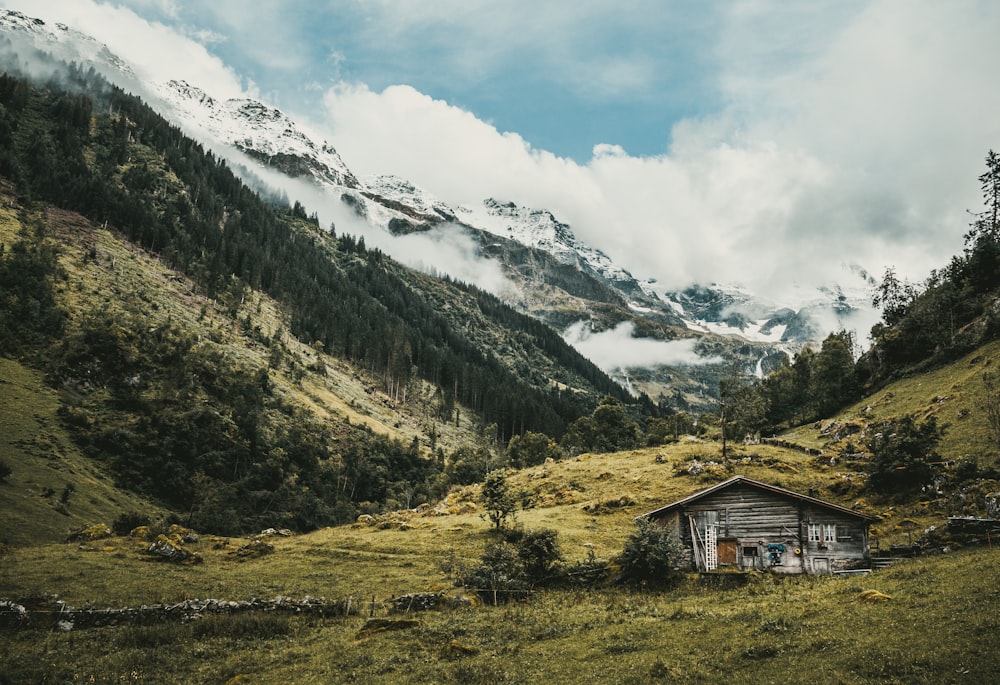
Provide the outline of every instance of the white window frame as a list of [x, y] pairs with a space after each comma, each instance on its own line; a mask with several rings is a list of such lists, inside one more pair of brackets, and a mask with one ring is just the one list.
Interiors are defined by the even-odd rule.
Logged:
[[824, 533], [823, 540], [825, 543], [836, 542], [836, 524], [824, 524]]
[[808, 523], [808, 540], [811, 542], [821, 542], [821, 525], [816, 523]]

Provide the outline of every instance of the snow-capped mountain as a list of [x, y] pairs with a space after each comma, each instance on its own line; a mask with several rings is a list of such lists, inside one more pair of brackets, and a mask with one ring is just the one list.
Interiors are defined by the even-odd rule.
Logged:
[[170, 110], [171, 118], [182, 120], [187, 128], [195, 127], [214, 139], [233, 146], [269, 167], [275, 168], [292, 177], [310, 177], [317, 183], [356, 189], [361, 185], [333, 147], [325, 142], [318, 144], [284, 113], [259, 101], [246, 98], [216, 100], [199, 88], [183, 81], [172, 80], [162, 84], [155, 84], [155, 93]]
[[392, 175], [377, 175], [365, 179], [364, 183], [367, 196], [388, 207], [397, 207], [406, 214], [416, 219], [431, 223], [456, 220], [454, 209], [424, 189], [419, 188], [409, 181]]
[[670, 303], [691, 329], [723, 335], [735, 335], [751, 341], [787, 344], [786, 351], [793, 351], [804, 344], [817, 341], [832, 330], [853, 330], [865, 336], [877, 317], [871, 306], [871, 296], [876, 281], [858, 265], [845, 265], [842, 282], [815, 287], [790, 284], [781, 303], [751, 293], [737, 284], [692, 285], [680, 291], [660, 289], [655, 281], [646, 281], [641, 284], [650, 295]]
[[378, 176], [366, 180], [367, 189], [366, 196], [430, 225], [442, 221], [452, 221], [550, 254], [561, 264], [574, 266], [590, 273], [610, 285], [628, 298], [646, 299], [646, 294], [632, 275], [602, 252], [578, 240], [569, 225], [560, 221], [550, 211], [520, 206], [513, 202], [487, 198], [478, 205], [452, 207], [408, 181], [392, 176]]
[[561, 222], [548, 210], [523, 207], [511, 202], [503, 202], [489, 197], [478, 207], [460, 207], [457, 212], [465, 223], [484, 229], [495, 235], [511, 239], [526, 246], [538, 248], [552, 255], [561, 263], [581, 265], [592, 270], [608, 282], [622, 284], [634, 293], [639, 285], [627, 270], [617, 265], [604, 253], [579, 241], [568, 224]]
[[116, 55], [103, 43], [62, 23], [48, 23], [36, 18], [29, 17], [17, 11], [0, 10], [0, 30], [7, 36], [16, 40], [25, 40], [35, 48], [43, 51], [62, 61], [71, 62], [90, 67], [109, 78], [134, 80], [136, 76], [130, 65]]
[[[664, 290], [653, 280], [640, 281], [601, 251], [577, 239], [571, 227], [546, 209], [525, 207], [508, 199], [489, 198], [471, 206], [452, 206], [405, 179], [381, 174], [359, 180], [333, 147], [280, 110], [251, 98], [219, 99], [194, 84], [178, 80], [156, 83], [142, 82], [132, 68], [101, 43], [62, 24], [51, 24], [14, 12], [0, 11], [0, 33], [61, 59], [91, 66], [111, 81], [148, 99], [163, 115], [223, 156], [234, 148], [266, 169], [312, 183], [322, 196], [350, 208], [370, 228], [397, 236], [435, 230], [435, 239], [452, 230], [478, 242], [480, 253], [501, 262], [504, 273], [521, 295], [516, 305], [561, 329], [585, 319], [596, 331], [611, 329], [624, 321], [640, 322], [643, 337], [673, 341], [686, 336], [714, 340], [696, 352], [714, 360], [726, 346], [749, 358], [760, 359], [776, 351], [791, 352], [831, 331], [845, 328], [868, 332], [858, 313], [870, 312], [868, 276], [856, 270], [844, 276], [850, 287], [803, 290], [781, 303], [765, 301], [734, 285], [693, 285], [680, 291]], [[655, 391], [670, 387], [671, 370], [649, 381]], [[711, 382], [701, 384], [711, 394]]]

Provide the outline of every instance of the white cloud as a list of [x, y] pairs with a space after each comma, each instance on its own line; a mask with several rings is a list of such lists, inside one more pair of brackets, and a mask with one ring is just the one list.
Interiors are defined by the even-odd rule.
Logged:
[[945, 3], [880, 0], [864, 3], [829, 3], [813, 14], [767, 0], [735, 4], [715, 51], [721, 64], [717, 78], [728, 105], [716, 115], [683, 121], [674, 127], [668, 155], [632, 158], [612, 141], [596, 147], [589, 163], [579, 164], [530, 147], [518, 134], [499, 131], [465, 111], [401, 85], [374, 92], [363, 86], [338, 87], [327, 94], [331, 139], [349, 162], [367, 173], [390, 172], [410, 179], [447, 201], [467, 204], [491, 195], [552, 211], [587, 241], [605, 251], [639, 276], [656, 276], [662, 283], [681, 286], [693, 281], [738, 281], [778, 298], [790, 282], [822, 283], [838, 276], [843, 263], [858, 262], [876, 274], [889, 264], [916, 281], [961, 249], [967, 209], [979, 206], [976, 181], [985, 152], [1000, 142], [1000, 92], [993, 86], [1000, 49], [990, 33], [1000, 22], [1000, 5], [990, 2]]
[[701, 357], [694, 351], [698, 340], [693, 338], [671, 341], [664, 341], [634, 337], [635, 325], [632, 321], [622, 322], [612, 329], [594, 333], [589, 322], [581, 321], [573, 324], [564, 331], [563, 338], [605, 372], [610, 373], [631, 368], [649, 368], [659, 366], [687, 366], [717, 363], [720, 359], [712, 357]]
[[[346, 2], [333, 14], [328, 6], [272, 2], [250, 11], [233, 0], [205, 5], [179, 0], [131, 0], [132, 7], [182, 22], [211, 16], [209, 24], [177, 27], [198, 39], [187, 38], [128, 9], [87, 0], [15, 0], [7, 6], [88, 31], [155, 78], [184, 78], [221, 98], [241, 93], [244, 79], [198, 43], [251, 42], [243, 49], [261, 64], [269, 59], [286, 69], [302, 62], [302, 11], [322, 21], [350, 21], [352, 44], [323, 43], [320, 58], [334, 74], [359, 72], [353, 64], [359, 44], [385, 45], [385, 69], [402, 66], [401, 75], [440, 70], [440, 79], [489, 88], [494, 77], [513, 67], [540, 73], [547, 81], [595, 97], [617, 97], [625, 107], [647, 96], [664, 71], [708, 79], [723, 105], [717, 112], [679, 122], [663, 134], [664, 155], [631, 157], [615, 139], [595, 146], [592, 158], [581, 164], [533, 147], [518, 133], [504, 131], [464, 110], [403, 84], [374, 90], [363, 84], [342, 84], [326, 92], [326, 112], [307, 112], [358, 175], [392, 172], [455, 204], [473, 204], [490, 195], [549, 210], [634, 273], [678, 288], [692, 281], [737, 281], [778, 299], [790, 282], [822, 282], [837, 277], [842, 263], [858, 262], [877, 275], [889, 263], [902, 275], [918, 281], [961, 249], [969, 210], [979, 207], [977, 181], [987, 149], [1000, 145], [1000, 92], [993, 83], [1000, 47], [993, 34], [1000, 23], [1000, 4], [989, 0], [822, 0], [800, 6], [777, 0], [667, 3], [639, 0], [626, 11], [609, 0], [589, 0], [571, 5], [514, 0], [500, 5], [460, 0]], [[687, 33], [708, 47], [693, 53]], [[312, 74], [301, 89], [315, 88], [321, 79]]]
[[475, 285], [481, 289], [509, 300], [518, 296], [515, 287], [505, 276], [501, 264], [495, 260], [484, 258], [476, 241], [454, 226], [437, 226], [429, 231], [413, 233], [393, 238], [379, 237], [377, 243], [398, 260], [411, 267], [429, 273], [447, 274], [456, 280]]
[[429, 230], [396, 236], [383, 229], [374, 227], [343, 202], [340, 193], [328, 191], [302, 179], [293, 179], [272, 169], [260, 166], [257, 162], [234, 148], [220, 147], [202, 131], [191, 129], [188, 134], [196, 136], [215, 149], [216, 153], [228, 159], [233, 167], [251, 170], [255, 183], [263, 183], [269, 190], [283, 192], [287, 197], [298, 201], [311, 213], [315, 213], [322, 228], [332, 228], [340, 235], [347, 234], [364, 238], [367, 249], [379, 249], [399, 262], [416, 270], [435, 275], [447, 275], [455, 280], [471, 284], [509, 301], [517, 298], [519, 294], [513, 283], [507, 279], [499, 262], [482, 254], [476, 241], [458, 226], [440, 225]]
[[466, 111], [425, 95], [408, 86], [392, 86], [377, 94], [363, 85], [342, 85], [329, 91], [325, 99], [328, 112], [327, 125], [337, 149], [358, 175], [390, 174], [409, 179], [454, 203], [476, 203], [491, 195], [522, 194], [525, 188], [535, 185], [543, 191], [531, 197], [544, 205], [553, 181], [557, 184], [581, 169], [574, 164], [546, 152], [535, 150], [516, 133], [501, 132]]
[[[5, 0], [6, 7], [51, 22], [61, 22], [87, 34], [106, 44], [119, 56], [131, 64], [140, 77], [157, 82], [172, 79], [183, 79], [220, 98], [236, 97], [244, 94], [245, 89], [240, 77], [200, 43], [161, 23], [144, 19], [130, 9], [86, 0], [48, 0], [43, 5], [34, 0]], [[157, 3], [166, 9], [176, 13], [176, 3]]]

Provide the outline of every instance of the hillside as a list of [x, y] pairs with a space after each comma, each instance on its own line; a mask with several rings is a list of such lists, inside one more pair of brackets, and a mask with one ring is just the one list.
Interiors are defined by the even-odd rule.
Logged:
[[0, 510], [4, 519], [0, 542], [14, 547], [63, 541], [70, 531], [86, 527], [94, 521], [112, 520], [131, 511], [148, 511], [154, 515], [163, 513], [144, 499], [115, 487], [107, 473], [83, 454], [62, 426], [57, 414], [59, 404], [56, 393], [45, 385], [39, 373], [10, 360], [0, 359], [0, 390], [4, 398], [0, 405], [0, 455], [12, 470], [12, 475], [0, 485]]
[[969, 461], [985, 468], [998, 465], [1000, 454], [995, 431], [991, 429], [986, 414], [987, 391], [983, 378], [984, 374], [1000, 364], [1000, 342], [993, 341], [954, 361], [920, 373], [904, 377], [851, 405], [829, 419], [787, 432], [786, 436], [804, 445], [831, 450], [842, 448], [850, 438], [857, 445], [863, 444], [868, 434], [864, 428], [895, 417], [912, 415], [924, 420], [934, 417], [945, 430], [938, 448], [940, 455], [949, 462]]
[[[274, 405], [282, 407], [286, 417], [307, 416], [328, 426], [323, 432], [344, 439], [367, 434], [384, 435], [400, 444], [418, 441], [425, 453], [431, 451], [428, 435], [434, 434], [434, 446], [450, 452], [479, 437], [474, 422], [441, 421], [434, 412], [432, 386], [414, 383], [407, 401], [393, 401], [386, 395], [380, 379], [302, 343], [286, 333], [287, 318], [274, 301], [259, 293], [250, 292], [233, 314], [212, 299], [200, 294], [195, 284], [109, 230], [93, 226], [79, 215], [50, 209], [41, 214], [26, 212], [8, 192], [3, 194], [4, 219], [0, 226], [0, 244], [13, 245], [24, 228], [21, 217], [44, 222], [59, 243], [61, 272], [56, 296], [72, 314], [68, 339], [76, 326], [90, 325], [95, 319], [127, 322], [127, 327], [113, 330], [143, 349], [130, 326], [141, 326], [144, 331], [171, 330], [200, 341], [195, 348], [199, 356], [231, 368], [267, 368]], [[112, 521], [118, 515], [133, 512], [154, 514], [162, 509], [121, 489], [139, 485], [123, 479], [123, 473], [108, 461], [115, 455], [94, 450], [93, 438], [104, 424], [112, 432], [131, 420], [114, 406], [94, 380], [82, 384], [62, 382], [55, 390], [50, 378], [9, 358], [0, 365], [4, 391], [3, 459], [14, 471], [0, 489], [10, 516], [4, 516], [3, 542], [16, 545], [65, 539], [67, 532], [95, 520]], [[72, 486], [71, 496], [60, 506], [60, 496], [65, 486]], [[264, 346], [260, 338], [277, 338], [276, 345]], [[116, 475], [119, 487], [110, 485]]]
[[[618, 396], [637, 416], [656, 410], [647, 399], [638, 403], [550, 329], [474, 287], [419, 274], [364, 246], [364, 240], [320, 230], [298, 205], [290, 210], [268, 205], [235, 178], [227, 167], [135, 99], [107, 86], [97, 76], [69, 69], [65, 83], [41, 87], [5, 74], [0, 81], [3, 193], [0, 332], [4, 354], [44, 373], [46, 384], [58, 391], [60, 427], [86, 456], [99, 460], [119, 485], [141, 493], [206, 528], [233, 533], [279, 524], [302, 529], [352, 520], [360, 512], [410, 506], [439, 496], [456, 477], [460, 449], [491, 447], [529, 429], [557, 436], [607, 395]], [[16, 450], [5, 460], [20, 461], [24, 455]]]

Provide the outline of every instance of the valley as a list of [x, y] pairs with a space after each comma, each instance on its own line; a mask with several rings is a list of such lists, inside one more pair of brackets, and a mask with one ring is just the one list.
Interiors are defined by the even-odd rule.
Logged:
[[[793, 307], [721, 282], [672, 290], [633, 276], [552, 212], [496, 197], [453, 207], [401, 177], [355, 175], [333, 146], [256, 98], [219, 99], [188, 81], [146, 82], [104, 45], [67, 27], [0, 12], [0, 534], [0, 684], [56, 682], [219, 683], [714, 683], [734, 680], [827, 683], [991, 683], [998, 668], [1000, 479], [1000, 158], [990, 150], [981, 183], [985, 208], [972, 214], [964, 249], [919, 285], [849, 265], [843, 282], [795, 292]], [[644, 515], [738, 476], [829, 504], [867, 526], [840, 539], [861, 548], [862, 567], [788, 574], [725, 562], [700, 573], [675, 545], [700, 535], [696, 526], [650, 538]], [[834, 523], [805, 522], [800, 504], [798, 531], [778, 531], [791, 556], [840, 536]], [[763, 561], [769, 544], [754, 537], [740, 555]]]

